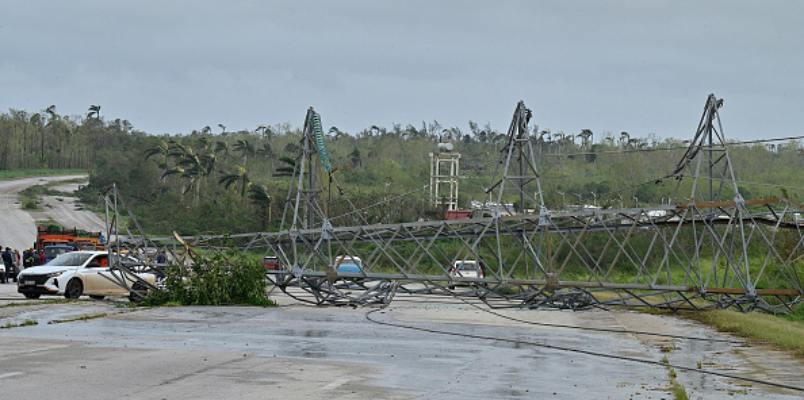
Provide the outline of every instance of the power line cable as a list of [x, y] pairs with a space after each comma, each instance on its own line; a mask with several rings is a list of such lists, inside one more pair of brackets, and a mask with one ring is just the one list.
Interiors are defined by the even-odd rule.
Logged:
[[635, 357], [621, 356], [574, 348], [549, 344], [540, 342], [487, 336], [453, 332], [396, 323], [381, 321], [371, 318], [371, 314], [384, 309], [387, 304], [382, 307], [368, 312], [365, 315], [366, 319], [373, 323], [381, 325], [413, 330], [430, 333], [476, 339], [487, 340], [491, 340], [521, 345], [525, 344], [548, 349], [575, 353], [598, 357], [665, 367], [669, 367], [678, 370], [690, 372], [694, 372], [705, 375], [718, 376], [724, 378], [743, 381], [802, 392], [804, 392], [804, 388], [790, 385], [730, 374], [707, 370], [689, 367]]
[[[651, 332], [619, 329], [584, 327], [561, 324], [545, 323], [523, 320], [500, 314], [494, 311], [483, 308], [473, 303], [469, 302], [457, 295], [452, 291], [435, 282], [430, 281], [434, 286], [439, 287], [449, 293], [453, 297], [458, 300], [479, 310], [501, 318], [521, 323], [540, 326], [562, 328], [600, 332], [632, 334], [662, 337], [677, 339], [730, 343], [735, 344], [745, 344], [745, 341], [738, 341], [726, 339], [705, 338], [680, 335], [666, 334]], [[767, 342], [752, 342], [755, 343], [761, 343], [765, 344]]]
[[[625, 149], [613, 151], [589, 152], [567, 153], [562, 153], [540, 154], [540, 156], [551, 157], [585, 156], [588, 155], [610, 155], [649, 152], [666, 151], [683, 150], [687, 150], [690, 146], [674, 146], [672, 147], [637, 148], [631, 149]], [[764, 139], [749, 141], [740, 141], [726, 142], [725, 145], [728, 146], [765, 143], [771, 142], [782, 141], [799, 140], [804, 139], [804, 136], [796, 136], [794, 137]]]

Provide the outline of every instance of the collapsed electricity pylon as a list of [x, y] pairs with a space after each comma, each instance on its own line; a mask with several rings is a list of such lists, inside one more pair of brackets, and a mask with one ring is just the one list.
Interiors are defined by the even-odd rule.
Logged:
[[[697, 257], [686, 261], [692, 274], [689, 281], [695, 283], [695, 288], [705, 299], [713, 299], [720, 306], [736, 305], [750, 307], [756, 306], [776, 310], [776, 306], [765, 301], [758, 295], [793, 295], [802, 291], [801, 281], [795, 264], [799, 262], [796, 255], [801, 252], [801, 234], [795, 216], [801, 207], [785, 199], [765, 199], [745, 200], [740, 193], [730, 158], [718, 110], [723, 106], [723, 100], [710, 93], [694, 138], [673, 172], [667, 176], [678, 180], [674, 197], [685, 201], [675, 207], [680, 211], [679, 220], [686, 222], [694, 233], [697, 252], [708, 254], [705, 258]], [[794, 247], [780, 246], [779, 241], [792, 233], [796, 238]], [[668, 246], [673, 247], [679, 238], [675, 236], [669, 238]], [[764, 243], [762, 254], [753, 243]], [[782, 205], [782, 209], [770, 207], [775, 204]], [[768, 287], [767, 278], [775, 288]], [[770, 225], [770, 230], [761, 228]]]
[[[481, 216], [467, 219], [333, 227], [328, 211], [334, 169], [329, 163], [319, 117], [311, 108], [308, 112], [281, 230], [226, 236], [227, 242], [245, 254], [256, 253], [278, 257], [283, 268], [268, 271], [268, 279], [286, 293], [317, 304], [354, 305], [389, 302], [396, 295], [408, 293], [475, 297], [494, 307], [551, 307], [577, 309], [597, 305], [638, 306], [697, 309], [733, 307], [743, 310], [759, 309], [785, 313], [804, 300], [800, 271], [804, 254], [801, 229], [795, 217], [803, 208], [787, 199], [742, 199], [736, 184], [718, 114], [722, 101], [709, 95], [695, 138], [676, 168], [663, 179], [678, 179], [677, 194], [690, 193], [680, 204], [613, 209], [550, 210], [545, 206], [537, 164], [526, 129], [532, 114], [521, 101], [517, 106], [498, 167], [487, 193], [486, 212]], [[128, 245], [154, 246], [167, 251], [195, 246], [214, 246], [219, 237], [169, 238], [141, 240], [119, 239]], [[453, 273], [453, 264], [467, 260], [477, 261], [484, 273], [480, 277], [466, 277]], [[340, 269], [346, 259], [358, 268]], [[170, 254], [169, 259], [180, 259], [181, 254]]]

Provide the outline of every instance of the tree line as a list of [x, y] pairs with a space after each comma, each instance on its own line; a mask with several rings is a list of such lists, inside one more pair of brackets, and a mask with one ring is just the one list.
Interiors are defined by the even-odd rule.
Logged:
[[[59, 116], [55, 106], [34, 113], [12, 109], [0, 115], [0, 168], [7, 170], [48, 169], [78, 169], [90, 171], [90, 183], [80, 192], [85, 202], [98, 204], [99, 190], [115, 182], [147, 231], [165, 235], [174, 230], [186, 236], [209, 231], [234, 233], [278, 229], [299, 151], [301, 129], [288, 123], [259, 126], [252, 130], [229, 131], [222, 123], [215, 130], [208, 126], [187, 133], [154, 135], [137, 130], [124, 119], [107, 120], [98, 105], [92, 105], [83, 116]], [[451, 141], [461, 156], [459, 207], [468, 208], [471, 200], [483, 201], [508, 136], [490, 126], [469, 121], [467, 131], [433, 122], [387, 128], [375, 125], [351, 134], [331, 126], [324, 141], [336, 170], [334, 183], [328, 182], [328, 208], [334, 224], [345, 225], [444, 218], [444, 210], [429, 205], [429, 155], [440, 141]], [[638, 137], [627, 132], [593, 132], [587, 128], [576, 133], [534, 128], [529, 134], [536, 156], [546, 204], [552, 210], [579, 204], [595, 204], [602, 207], [627, 207], [674, 202], [675, 181], [655, 181], [673, 169], [689, 142], [683, 138]], [[799, 141], [731, 144], [729, 150], [743, 198], [785, 196], [798, 201], [804, 181], [799, 172], [804, 166], [804, 149]]]

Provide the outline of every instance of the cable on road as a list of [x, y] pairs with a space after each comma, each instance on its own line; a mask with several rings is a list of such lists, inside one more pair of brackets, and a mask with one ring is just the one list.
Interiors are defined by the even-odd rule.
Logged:
[[448, 288], [442, 286], [434, 282], [429, 283], [440, 287], [451, 294], [454, 298], [479, 310], [501, 318], [520, 323], [539, 326], [581, 330], [598, 332], [617, 333], [652, 336], [688, 340], [725, 343], [734, 344], [744, 344], [748, 343], [755, 344], [766, 344], [770, 342], [749, 342], [738, 340], [710, 338], [706, 338], [642, 331], [609, 328], [583, 327], [575, 325], [570, 325], [529, 321], [507, 316], [479, 306], [468, 301], [458, 296]]
[[699, 374], [715, 376], [769, 386], [787, 389], [800, 392], [804, 392], [804, 388], [795, 386], [746, 377], [713, 371], [689, 367], [651, 360], [633, 357], [621, 356], [574, 348], [532, 341], [485, 336], [481, 335], [460, 333], [440, 330], [377, 320], [371, 318], [371, 314], [384, 309], [388, 305], [384, 305], [383, 307], [366, 312], [365, 316], [368, 321], [376, 324], [393, 327], [413, 330], [430, 333], [476, 339], [485, 340], [490, 340], [507, 343], [522, 345], [529, 345], [554, 350], [582, 354], [591, 356], [638, 363], [673, 368], [681, 371], [694, 372]]

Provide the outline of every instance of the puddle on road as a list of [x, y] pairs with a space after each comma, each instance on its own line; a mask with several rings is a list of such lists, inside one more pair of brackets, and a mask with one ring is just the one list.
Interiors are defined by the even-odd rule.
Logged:
[[93, 317], [104, 314], [109, 315], [124, 312], [113, 303], [97, 302], [78, 302], [67, 304], [36, 304], [14, 307], [7, 307], [0, 310], [0, 326], [19, 326], [34, 320], [39, 325], [43, 325], [56, 322], [63, 321], [75, 320], [79, 318]]

